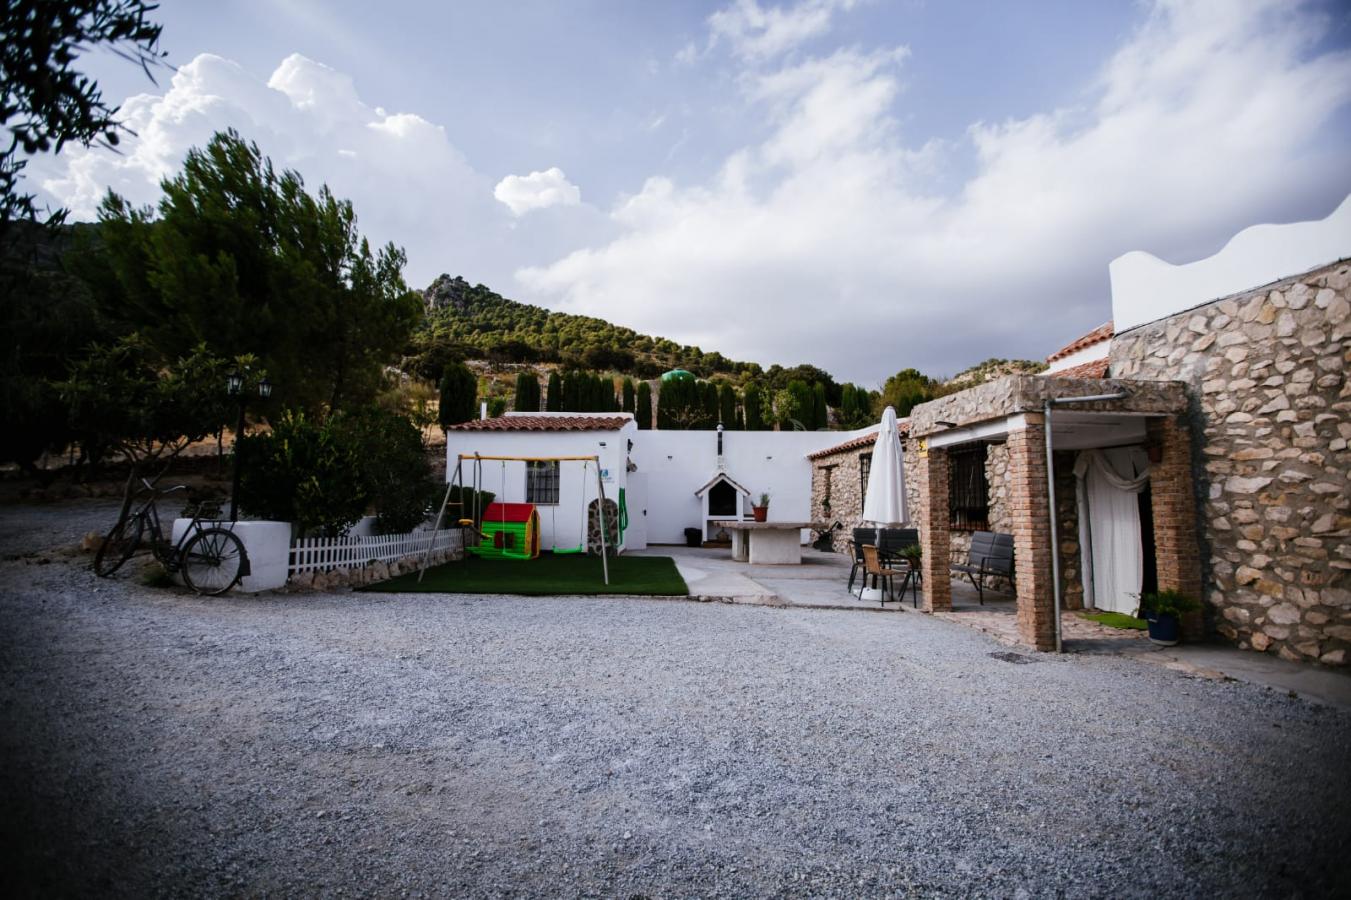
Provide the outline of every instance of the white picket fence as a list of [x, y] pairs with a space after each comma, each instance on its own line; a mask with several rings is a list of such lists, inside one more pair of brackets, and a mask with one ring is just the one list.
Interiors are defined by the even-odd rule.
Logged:
[[[420, 559], [432, 544], [433, 532], [426, 530], [394, 535], [352, 536], [337, 538], [307, 538], [294, 541], [291, 546], [288, 569], [290, 573], [358, 567], [373, 561], [390, 562], [412, 556]], [[436, 532], [434, 550], [458, 548], [462, 541], [462, 532], [457, 528]]]

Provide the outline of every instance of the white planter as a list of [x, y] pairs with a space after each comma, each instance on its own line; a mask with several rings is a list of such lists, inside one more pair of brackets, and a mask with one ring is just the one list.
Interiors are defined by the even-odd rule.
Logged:
[[[251, 571], [234, 590], [251, 593], [280, 588], [287, 583], [291, 532], [291, 523], [270, 521], [241, 521], [233, 524], [227, 522], [202, 522], [204, 526], [218, 525], [231, 530], [241, 539], [247, 553]], [[176, 544], [190, 525], [191, 519], [179, 518], [174, 521], [172, 539]]]

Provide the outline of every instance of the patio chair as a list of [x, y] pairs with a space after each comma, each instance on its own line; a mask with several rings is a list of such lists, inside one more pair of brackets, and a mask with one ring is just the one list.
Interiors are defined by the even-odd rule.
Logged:
[[986, 577], [997, 577], [1012, 578], [1014, 555], [1013, 536], [1009, 534], [978, 531], [973, 533], [967, 562], [963, 564], [951, 564], [951, 571], [967, 575], [978, 592], [978, 598], [983, 606], [983, 590]]
[[[884, 606], [888, 599], [896, 599], [894, 595], [894, 580], [897, 575], [907, 579], [910, 575], [910, 569], [894, 569], [882, 564], [881, 556], [877, 547], [871, 544], [864, 544], [861, 548], [864, 559], [864, 577], [859, 594], [860, 600], [870, 575], [874, 580], [874, 584], [883, 588], [880, 603]], [[903, 581], [902, 586], [902, 601], [905, 585]]]
[[852, 587], [856, 577], [864, 565], [864, 558], [862, 552], [862, 548], [864, 544], [874, 543], [876, 535], [876, 529], [866, 528], [854, 528], [852, 540], [848, 542], [849, 551], [853, 559], [853, 563], [849, 577], [847, 589], [852, 593]]

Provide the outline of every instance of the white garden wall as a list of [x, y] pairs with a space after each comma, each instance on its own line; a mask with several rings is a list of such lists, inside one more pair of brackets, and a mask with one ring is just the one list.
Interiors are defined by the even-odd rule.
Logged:
[[[717, 431], [652, 431], [641, 431], [632, 456], [640, 472], [648, 474], [647, 537], [650, 543], [684, 543], [684, 528], [702, 526], [702, 505], [694, 493], [713, 477], [717, 470]], [[724, 433], [724, 465], [729, 476], [749, 490], [753, 501], [763, 492], [771, 493], [769, 520], [809, 521], [812, 471], [807, 454], [836, 445], [861, 432], [752, 432], [728, 431]]]
[[[632, 422], [620, 430], [574, 431], [449, 431], [447, 444], [448, 480], [453, 477], [458, 454], [522, 456], [601, 455], [606, 474], [606, 497], [617, 500], [619, 487], [627, 487], [629, 459], [647, 478], [647, 504], [629, 504], [630, 520], [643, 515], [648, 543], [684, 543], [684, 528], [701, 526], [701, 505], [694, 493], [715, 475], [718, 465], [716, 431], [639, 431]], [[812, 470], [807, 454], [835, 445], [869, 429], [852, 432], [724, 432], [724, 458], [727, 474], [752, 492], [752, 500], [763, 491], [771, 493], [770, 520], [809, 520]], [[582, 504], [596, 498], [595, 473], [590, 470], [584, 496], [580, 463], [564, 463], [561, 471], [560, 502], [556, 508], [540, 507], [543, 549], [574, 548], [581, 544]], [[482, 487], [506, 501], [525, 501], [525, 463], [484, 462]], [[472, 471], [466, 462], [465, 484], [472, 484]]]

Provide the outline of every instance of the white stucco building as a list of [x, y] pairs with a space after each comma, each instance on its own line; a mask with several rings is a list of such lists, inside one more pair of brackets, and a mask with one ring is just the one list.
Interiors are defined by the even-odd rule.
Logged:
[[[683, 544], [685, 528], [698, 528], [705, 537], [715, 536], [717, 514], [706, 513], [709, 492], [698, 493], [721, 473], [745, 490], [738, 508], [746, 511], [762, 492], [771, 495], [769, 520], [810, 521], [812, 470], [807, 455], [876, 428], [849, 432], [724, 431], [720, 447], [718, 431], [639, 430], [629, 413], [515, 413], [456, 425], [447, 432], [447, 478], [452, 481], [461, 455], [536, 457], [599, 455], [606, 498], [618, 502], [622, 491], [628, 522], [620, 549], [640, 549], [648, 544]], [[540, 512], [543, 550], [576, 548], [584, 541], [585, 509], [597, 497], [595, 466], [576, 462], [558, 463], [556, 498], [550, 489], [554, 475], [523, 461], [483, 461], [481, 487], [506, 501], [537, 503]], [[463, 469], [463, 484], [473, 486], [473, 459]]]

